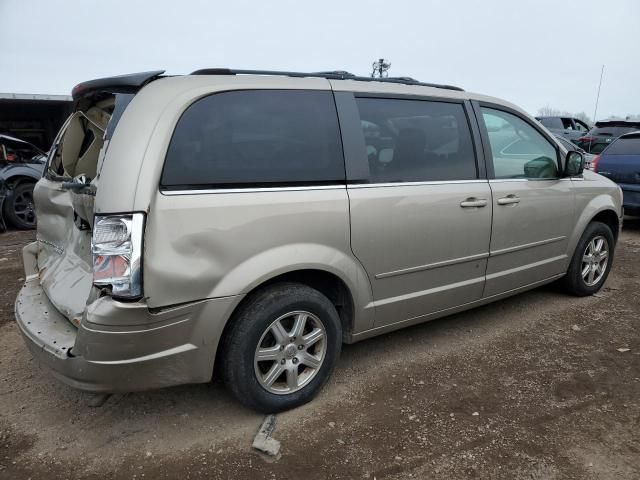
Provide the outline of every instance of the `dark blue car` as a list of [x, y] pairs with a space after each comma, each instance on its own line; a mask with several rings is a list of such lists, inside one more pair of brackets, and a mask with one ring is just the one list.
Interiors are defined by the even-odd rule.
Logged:
[[640, 130], [620, 136], [615, 140], [598, 156], [592, 162], [594, 171], [616, 182], [621, 187], [624, 196], [623, 203], [625, 213], [629, 215], [640, 216]]

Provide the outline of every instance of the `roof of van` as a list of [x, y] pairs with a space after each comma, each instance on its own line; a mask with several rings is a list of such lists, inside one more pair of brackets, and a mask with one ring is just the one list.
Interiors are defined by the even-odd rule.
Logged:
[[[159, 79], [187, 84], [203, 83], [195, 79], [205, 80], [203, 77], [211, 77], [217, 84], [221, 78], [228, 77], [231, 83], [243, 82], [248, 80], [265, 79], [265, 84], [297, 82], [295, 80], [306, 81], [323, 79], [330, 80], [333, 90], [350, 90], [362, 92], [401, 93], [417, 95], [425, 95], [425, 89], [431, 89], [430, 95], [461, 99], [466, 99], [496, 103], [510, 107], [526, 114], [522, 109], [517, 106], [498, 98], [468, 92], [457, 86], [421, 82], [409, 77], [399, 77], [377, 78], [357, 76], [345, 71], [309, 72], [297, 72], [258, 70], [239, 70], [223, 68], [199, 69], [186, 76], [163, 76], [164, 70], [157, 70], [103, 78], [83, 82], [75, 86], [72, 92], [74, 100], [102, 91], [117, 93], [135, 93], [146, 85]], [[278, 77], [287, 82], [277, 82]]]
[[[367, 82], [379, 82], [425, 86], [452, 90], [463, 91], [462, 88], [454, 86], [421, 82], [410, 77], [393, 77], [377, 78], [358, 76], [345, 71], [307, 72], [274, 71], [264, 70], [248, 70], [221, 68], [210, 68], [193, 71], [190, 75], [258, 75], [281, 76], [299, 78], [311, 77], [320, 78], [325, 78], [329, 80], [351, 80]], [[101, 78], [83, 82], [75, 86], [71, 92], [74, 100], [97, 91], [104, 91], [125, 93], [137, 91], [146, 84], [160, 77], [166, 71], [162, 70], [151, 71]]]

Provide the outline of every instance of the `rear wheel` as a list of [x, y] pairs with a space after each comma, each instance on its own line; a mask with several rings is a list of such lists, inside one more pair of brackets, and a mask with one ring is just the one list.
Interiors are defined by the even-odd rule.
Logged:
[[4, 214], [6, 219], [15, 227], [21, 229], [33, 229], [36, 225], [36, 218], [33, 197], [34, 183], [22, 183], [17, 185], [4, 201]]
[[564, 285], [568, 292], [577, 296], [586, 296], [598, 292], [605, 282], [611, 269], [614, 253], [614, 239], [612, 231], [606, 224], [599, 222], [592, 222], [587, 227], [576, 248], [566, 276], [563, 280]]
[[224, 382], [238, 400], [250, 408], [267, 413], [282, 411], [299, 406], [313, 399], [332, 373], [341, 348], [341, 323], [334, 305], [318, 291], [301, 284], [291, 283], [282, 283], [270, 286], [254, 294], [235, 315], [230, 329], [225, 336], [221, 361]]

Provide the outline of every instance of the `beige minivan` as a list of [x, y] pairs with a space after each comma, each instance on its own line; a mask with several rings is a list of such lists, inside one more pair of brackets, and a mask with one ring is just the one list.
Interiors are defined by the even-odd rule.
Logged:
[[183, 76], [164, 76], [158, 71], [88, 81], [72, 89], [76, 107], [53, 143], [45, 172], [34, 193], [38, 223], [37, 241], [24, 248], [26, 280], [16, 302], [16, 318], [31, 353], [57, 377], [74, 387], [95, 392], [131, 391], [210, 381], [215, 371], [242, 404], [264, 412], [281, 411], [310, 401], [327, 380], [338, 358], [342, 345], [481, 305], [560, 279], [572, 295], [589, 295], [599, 290], [608, 276], [622, 219], [621, 191], [613, 182], [584, 169], [581, 154], [565, 150], [543, 126], [512, 104], [450, 86], [427, 84], [408, 78], [371, 79], [342, 72], [305, 73], [210, 69]]

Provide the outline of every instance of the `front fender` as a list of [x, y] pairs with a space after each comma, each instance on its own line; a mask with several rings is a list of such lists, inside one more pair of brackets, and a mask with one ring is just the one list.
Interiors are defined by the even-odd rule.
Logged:
[[21, 164], [11, 164], [6, 166], [0, 170], [0, 180], [4, 180], [10, 186], [13, 180], [22, 177], [32, 179], [35, 183], [41, 178], [44, 170], [44, 165], [36, 164]]
[[[614, 212], [621, 223], [621, 199], [615, 198], [617, 197], [608, 192], [591, 197], [587, 200], [581, 197], [579, 193], [577, 196], [578, 217], [571, 235], [568, 245], [568, 254], [569, 262], [572, 257], [576, 247], [584, 231], [589, 223], [600, 213], [608, 210]], [[617, 235], [618, 231], [613, 233]]]

